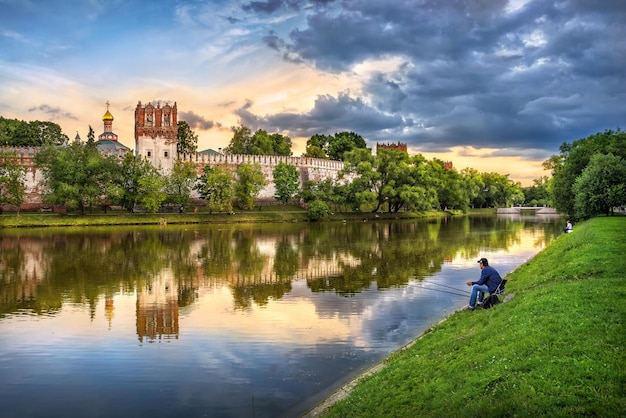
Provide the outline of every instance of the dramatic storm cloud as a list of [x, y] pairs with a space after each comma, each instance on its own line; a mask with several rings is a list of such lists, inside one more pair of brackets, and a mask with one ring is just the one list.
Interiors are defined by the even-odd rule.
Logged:
[[626, 3], [622, 0], [450, 0], [264, 0], [178, 0], [170, 3], [141, 0], [48, 0], [4, 0], [0, 22], [0, 116], [29, 120], [54, 120], [66, 133], [85, 132], [90, 124], [97, 131], [108, 100], [120, 141], [133, 148], [134, 109], [138, 101], [178, 102], [179, 116], [198, 133], [200, 149], [226, 147], [232, 135], [231, 127], [241, 124], [287, 135], [293, 138], [295, 156], [302, 152], [310, 135], [352, 131], [362, 135], [373, 149], [377, 142], [407, 142], [410, 152], [452, 160], [459, 169], [469, 164], [481, 171], [506, 172], [527, 183], [543, 174], [541, 162], [557, 152], [560, 144], [625, 125], [626, 79], [624, 68], [626, 53]]

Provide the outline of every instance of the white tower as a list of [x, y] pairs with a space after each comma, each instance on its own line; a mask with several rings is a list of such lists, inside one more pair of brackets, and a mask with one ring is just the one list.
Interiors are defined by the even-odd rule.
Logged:
[[168, 104], [162, 107], [158, 102], [156, 107], [151, 103], [144, 106], [139, 101], [135, 111], [135, 126], [136, 156], [141, 156], [147, 158], [156, 168], [160, 168], [166, 173], [170, 173], [177, 156], [177, 108], [176, 101], [172, 107]]

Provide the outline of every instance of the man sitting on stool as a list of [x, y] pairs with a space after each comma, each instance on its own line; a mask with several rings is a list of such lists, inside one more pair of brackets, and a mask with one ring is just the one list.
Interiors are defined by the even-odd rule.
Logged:
[[483, 298], [485, 292], [494, 293], [500, 284], [502, 279], [498, 272], [492, 267], [490, 267], [486, 258], [482, 258], [478, 261], [481, 272], [481, 278], [477, 281], [467, 281], [466, 284], [473, 287], [472, 288], [469, 304], [466, 310], [474, 310], [478, 298], [478, 305], [482, 305]]

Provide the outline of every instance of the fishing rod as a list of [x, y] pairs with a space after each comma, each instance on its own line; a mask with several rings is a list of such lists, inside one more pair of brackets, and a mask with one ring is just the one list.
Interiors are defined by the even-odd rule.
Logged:
[[[438, 292], [449, 293], [452, 295], [461, 296], [465, 296], [465, 297], [469, 296], [471, 292], [468, 292], [462, 289], [455, 287], [439, 283], [430, 282], [427, 280], [420, 280], [419, 283], [422, 284], [433, 284], [437, 286], [445, 287], [449, 289], [455, 290], [455, 292], [451, 292], [448, 290], [438, 289], [434, 289], [430, 287], [419, 286], [423, 289], [430, 290], [434, 290]], [[411, 277], [412, 279], [416, 279], [416, 277]]]
[[469, 295], [455, 292], [451, 292], [446, 290], [441, 289], [431, 288], [420, 286], [421, 289], [428, 290], [436, 291], [444, 293], [446, 293], [458, 296], [466, 297]]
[[444, 287], [455, 290], [465, 293], [470, 294], [471, 292], [451, 286], [439, 283], [423, 280], [421, 281], [424, 282], [428, 284], [431, 284]]

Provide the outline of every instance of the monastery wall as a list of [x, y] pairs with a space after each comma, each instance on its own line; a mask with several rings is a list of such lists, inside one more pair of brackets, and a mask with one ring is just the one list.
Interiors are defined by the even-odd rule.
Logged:
[[300, 185], [307, 181], [311, 181], [318, 182], [328, 178], [337, 179], [340, 170], [343, 169], [343, 162], [339, 161], [323, 159], [304, 157], [261, 155], [223, 154], [183, 154], [178, 157], [183, 161], [195, 163], [198, 174], [202, 174], [204, 166], [214, 167], [218, 165], [234, 172], [240, 164], [244, 163], [255, 164], [259, 164], [264, 175], [267, 185], [258, 195], [258, 200], [274, 200], [275, 188], [273, 181], [273, 171], [279, 163], [284, 163], [292, 165], [296, 167], [300, 174]]
[[[203, 174], [203, 166], [221, 166], [234, 172], [240, 164], [245, 163], [253, 164], [258, 163], [268, 184], [260, 193], [257, 198], [262, 201], [274, 202], [275, 187], [273, 181], [273, 171], [280, 162], [295, 166], [300, 174], [300, 184], [309, 181], [318, 182], [328, 178], [337, 179], [339, 173], [343, 166], [343, 162], [331, 160], [305, 157], [228, 154], [198, 154], [182, 154], [177, 157], [183, 161], [195, 163], [198, 175]], [[43, 190], [42, 186], [44, 178], [43, 173], [35, 166], [34, 157], [39, 147], [0, 147], [0, 151], [7, 152], [15, 152], [19, 159], [19, 164], [24, 167], [26, 175], [26, 181], [25, 202], [21, 210], [33, 210], [41, 207]], [[122, 160], [126, 152], [122, 150], [101, 150], [102, 154], [106, 156], [114, 156]]]

